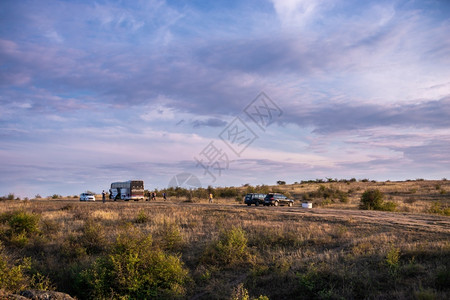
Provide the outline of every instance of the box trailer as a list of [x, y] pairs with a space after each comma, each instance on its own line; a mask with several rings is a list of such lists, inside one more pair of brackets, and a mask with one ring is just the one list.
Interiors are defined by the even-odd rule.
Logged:
[[142, 199], [144, 199], [144, 182], [141, 180], [130, 180], [123, 182], [115, 182], [111, 183], [111, 187], [109, 191], [110, 197], [112, 199], [115, 201], [118, 200], [126, 200], [124, 201], [133, 200], [137, 201]]

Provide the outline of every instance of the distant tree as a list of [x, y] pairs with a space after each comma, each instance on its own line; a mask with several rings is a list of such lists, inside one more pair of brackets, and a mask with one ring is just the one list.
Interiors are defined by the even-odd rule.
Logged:
[[40, 194], [36, 194], [35, 197], [35, 199], [41, 199], [42, 198]]
[[7, 200], [14, 200], [15, 196], [13, 193], [9, 193], [7, 197]]
[[276, 184], [280, 185], [284, 185], [287, 183], [284, 181], [280, 180], [276, 182], [278, 183]]
[[376, 189], [369, 189], [364, 192], [361, 197], [360, 207], [361, 209], [370, 210], [382, 210], [383, 208], [383, 201], [384, 195], [380, 190]]

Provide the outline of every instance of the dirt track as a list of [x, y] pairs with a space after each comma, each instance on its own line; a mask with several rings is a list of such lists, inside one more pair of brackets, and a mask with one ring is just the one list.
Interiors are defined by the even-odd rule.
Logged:
[[350, 210], [330, 209], [305, 209], [299, 207], [287, 210], [285, 213], [294, 214], [299, 214], [307, 216], [312, 216], [327, 219], [331, 219], [352, 220], [372, 224], [389, 225], [412, 229], [446, 233], [450, 234], [450, 218], [445, 216], [422, 214], [396, 213], [391, 212], [375, 211]]

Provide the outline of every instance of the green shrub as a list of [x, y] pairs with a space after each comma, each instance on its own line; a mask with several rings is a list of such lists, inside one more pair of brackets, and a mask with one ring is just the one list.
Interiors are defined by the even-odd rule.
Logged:
[[24, 271], [30, 270], [31, 264], [30, 259], [24, 259], [21, 264], [11, 265], [8, 261], [8, 257], [3, 252], [3, 247], [0, 243], [0, 290], [3, 290], [11, 292], [15, 292], [23, 289], [27, 287], [28, 278]]
[[0, 223], [7, 225], [3, 235], [3, 239], [8, 242], [18, 247], [23, 247], [28, 244], [29, 238], [41, 232], [38, 227], [40, 216], [36, 214], [26, 212], [22, 210], [17, 210], [19, 211], [7, 212], [0, 215]]
[[242, 228], [238, 227], [233, 227], [230, 229], [222, 231], [220, 235], [218, 240], [212, 244], [212, 246], [207, 249], [203, 256], [206, 261], [213, 264], [218, 264], [226, 266], [230, 266], [237, 265], [241, 263], [249, 262], [252, 257], [249, 252], [248, 245], [247, 246], [248, 240], [246, 235]]
[[361, 197], [360, 208], [360, 209], [371, 210], [382, 210], [383, 208], [383, 201], [384, 195], [380, 190], [376, 189], [369, 189], [364, 192]]
[[164, 223], [159, 233], [159, 236], [161, 240], [160, 243], [162, 249], [167, 250], [175, 251], [180, 250], [183, 244], [183, 239], [181, 235], [180, 228], [174, 223], [168, 222], [164, 222]]
[[250, 300], [249, 293], [248, 295], [248, 290], [245, 288], [244, 288], [243, 284], [239, 284], [238, 286], [234, 288], [231, 296], [231, 300]]
[[231, 300], [251, 300], [249, 299], [256, 300], [269, 300], [269, 298], [267, 296], [261, 295], [257, 298], [250, 298], [248, 291], [244, 286], [242, 283], [233, 289], [231, 297]]
[[87, 255], [86, 248], [81, 245], [80, 245], [78, 236], [77, 236], [73, 234], [69, 234], [65, 239], [60, 246], [59, 252], [65, 259], [72, 260], [77, 260]]
[[31, 280], [31, 287], [36, 290], [47, 291], [55, 290], [55, 288], [48, 276], [46, 276], [38, 272], [37, 273], [32, 275]]
[[339, 276], [332, 274], [330, 270], [321, 270], [313, 266], [305, 273], [301, 274], [297, 273], [298, 282], [301, 293], [300, 299], [341, 299], [334, 291], [336, 283], [343, 280]]
[[100, 223], [90, 220], [86, 221], [81, 230], [81, 234], [78, 239], [78, 243], [85, 248], [88, 254], [97, 254], [102, 252], [106, 248], [107, 242], [104, 230]]
[[431, 213], [445, 215], [450, 216], [450, 207], [444, 207], [444, 205], [442, 203], [438, 202], [434, 202], [428, 210], [429, 213]]
[[319, 202], [323, 205], [330, 204], [335, 201], [333, 200], [338, 200], [343, 203], [348, 203], [349, 199], [348, 198], [348, 193], [342, 191], [338, 189], [336, 189], [322, 185], [320, 185], [318, 189], [316, 191], [307, 193], [303, 195], [303, 200], [306, 201], [310, 200], [312, 198], [322, 198], [326, 200], [326, 201]]
[[400, 254], [400, 249], [392, 246], [386, 255], [385, 262], [388, 268], [391, 275], [397, 275], [398, 270], [400, 266], [399, 264]]
[[397, 207], [397, 204], [393, 202], [389, 201], [388, 202], [384, 202], [382, 205], [381, 210], [386, 211], [395, 211]]
[[150, 218], [147, 213], [143, 210], [140, 210], [135, 220], [135, 223], [140, 224], [147, 223], [150, 219]]
[[40, 218], [38, 214], [28, 213], [22, 210], [17, 210], [19, 211], [7, 212], [0, 215], [0, 222], [9, 224], [9, 232], [12, 234], [19, 233], [23, 233], [30, 234], [39, 232], [38, 224]]
[[87, 295], [81, 295], [82, 297], [91, 298], [115, 298], [138, 299], [163, 299], [179, 297], [185, 295], [185, 290], [184, 286], [188, 279], [188, 272], [184, 267], [179, 257], [167, 254], [161, 250], [154, 248], [152, 244], [152, 240], [150, 236], [146, 237], [126, 236], [121, 235], [117, 239], [113, 246], [112, 251], [109, 255], [105, 255], [96, 260], [91, 268], [81, 273], [81, 279], [78, 285], [87, 287]]

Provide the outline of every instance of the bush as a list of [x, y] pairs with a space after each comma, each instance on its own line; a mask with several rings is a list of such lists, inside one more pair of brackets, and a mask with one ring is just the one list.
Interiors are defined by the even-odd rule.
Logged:
[[183, 244], [183, 239], [181, 235], [180, 228], [174, 223], [168, 222], [164, 222], [163, 226], [159, 232], [158, 236], [160, 237], [160, 245], [163, 250], [167, 250], [174, 251], [180, 250]]
[[384, 195], [380, 190], [376, 189], [375, 190], [371, 189], [370, 190], [366, 190], [361, 196], [360, 209], [371, 210], [382, 210], [383, 206], [383, 201]]
[[222, 231], [219, 237], [218, 241], [212, 244], [212, 246], [207, 249], [204, 255], [204, 259], [213, 264], [220, 264], [225, 266], [229, 266], [238, 265], [238, 264], [248, 262], [251, 257], [248, 250], [248, 240], [245, 233], [242, 228], [238, 227], [232, 227], [231, 229]]
[[382, 206], [381, 210], [386, 211], [395, 211], [397, 207], [397, 204], [393, 202], [389, 201], [388, 202], [384, 202]]
[[146, 222], [150, 221], [150, 217], [148, 215], [144, 210], [140, 210], [134, 222], [138, 224], [148, 223]]
[[303, 199], [304, 201], [308, 201], [312, 198], [322, 198], [326, 200], [327, 201], [322, 201], [322, 205], [330, 204], [336, 200], [338, 200], [343, 203], [348, 203], [349, 199], [348, 198], [348, 193], [342, 191], [338, 189], [334, 189], [330, 187], [327, 187], [323, 185], [320, 185], [318, 189], [314, 192], [311, 192], [303, 195]]
[[428, 210], [429, 213], [431, 213], [445, 215], [450, 216], [450, 209], [449, 207], [445, 207], [442, 203], [438, 202], [434, 202]]
[[91, 220], [85, 222], [82, 228], [82, 233], [78, 240], [79, 244], [86, 249], [86, 253], [90, 254], [94, 254], [101, 253], [105, 249], [107, 242], [104, 230], [100, 224], [95, 222]]
[[153, 247], [151, 237], [139, 237], [127, 235], [128, 236], [119, 236], [113, 246], [111, 254], [103, 256], [96, 260], [91, 268], [81, 273], [81, 277], [78, 283], [79, 287], [87, 287], [87, 295], [80, 295], [84, 298], [97, 298], [156, 299], [164, 299], [180, 297], [185, 294], [184, 286], [188, 279], [188, 272], [184, 267], [179, 257], [167, 254], [161, 250], [157, 249]]
[[392, 246], [386, 255], [385, 262], [389, 270], [389, 273], [394, 276], [397, 275], [398, 270], [400, 265], [399, 266], [400, 253], [400, 249]]
[[313, 266], [305, 273], [297, 273], [298, 282], [301, 293], [300, 299], [339, 299], [343, 298], [336, 294], [336, 288], [339, 288], [338, 283], [344, 281], [337, 274], [333, 274], [332, 271], [323, 268], [319, 269]]
[[29, 270], [31, 266], [31, 263], [29, 259], [24, 259], [22, 263], [17, 265], [12, 265], [8, 262], [8, 258], [3, 252], [3, 247], [0, 243], [0, 291], [3, 290], [11, 292], [15, 292], [23, 289], [27, 287], [28, 278], [25, 273], [25, 271]]
[[17, 210], [19, 211], [7, 212], [0, 215], [0, 224], [6, 224], [7, 226], [4, 237], [5, 241], [7, 241], [17, 246], [21, 247], [25, 246], [28, 242], [28, 238], [40, 232], [38, 225], [40, 217], [38, 214], [28, 213], [22, 210]]

